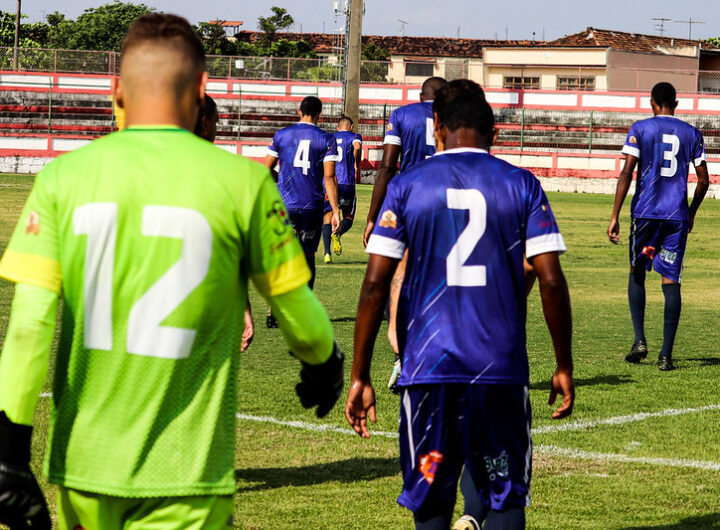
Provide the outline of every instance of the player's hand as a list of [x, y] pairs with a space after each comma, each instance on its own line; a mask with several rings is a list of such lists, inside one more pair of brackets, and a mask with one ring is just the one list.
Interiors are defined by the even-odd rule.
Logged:
[[618, 243], [620, 239], [620, 222], [616, 219], [611, 219], [607, 232], [608, 237], [610, 241], [614, 244]]
[[387, 334], [388, 338], [391, 348], [396, 355], [399, 355], [399, 348], [398, 343], [396, 326], [394, 321], [389, 324]]
[[244, 352], [248, 349], [254, 338], [254, 325], [253, 321], [252, 314], [250, 307], [246, 307], [244, 314], [244, 328], [242, 336], [241, 351]]
[[561, 419], [570, 416], [574, 405], [575, 393], [574, 382], [572, 376], [569, 372], [562, 370], [556, 370], [551, 379], [551, 389], [548, 403], [553, 406], [559, 393], [562, 397], [562, 404], [552, 415], [552, 419]]
[[363, 243], [365, 247], [367, 247], [370, 235], [371, 235], [375, 225], [374, 221], [368, 221], [366, 225], [363, 237]]
[[331, 228], [333, 233], [336, 234], [339, 232], [341, 224], [340, 216], [339, 211], [336, 210], [332, 212], [331, 224]]
[[352, 382], [347, 398], [345, 410], [345, 416], [348, 422], [357, 433], [364, 438], [369, 438], [371, 435], [367, 423], [368, 417], [372, 423], [376, 423], [376, 403], [374, 389], [369, 381], [356, 380]]
[[325, 363], [318, 365], [312, 365], [302, 362], [302, 368], [300, 374], [301, 382], [296, 385], [296, 392], [304, 408], [311, 408], [317, 406], [316, 415], [319, 419], [326, 416], [333, 407], [342, 393], [344, 380], [344, 357], [338, 346], [334, 343], [334, 348], [330, 357]]
[[692, 214], [689, 218], [688, 229], [688, 233], [692, 232], [694, 225], [695, 216], [693, 215]]
[[50, 518], [47, 506], [41, 490], [29, 467], [19, 467], [0, 462], [0, 523], [7, 525], [12, 529], [34, 529], [50, 530], [51, 526]]

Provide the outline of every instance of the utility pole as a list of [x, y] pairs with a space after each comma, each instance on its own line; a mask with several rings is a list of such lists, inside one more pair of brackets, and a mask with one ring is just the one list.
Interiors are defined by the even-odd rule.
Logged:
[[692, 41], [692, 26], [695, 24], [705, 24], [705, 22], [703, 21], [696, 21], [691, 18], [689, 18], [689, 20], [684, 21], [680, 21], [676, 20], [675, 22], [677, 23], [681, 23], [688, 24], [689, 28], [688, 39]]
[[345, 67], [344, 100], [344, 113], [356, 123], [359, 121], [359, 92], [361, 48], [363, 5], [363, 0], [351, 0], [350, 7], [348, 40], [346, 41], [347, 53], [347, 61]]
[[17, 0], [17, 6], [15, 26], [14, 44], [13, 57], [13, 70], [18, 70], [18, 58], [19, 36], [20, 27], [21, 9], [21, 0]]

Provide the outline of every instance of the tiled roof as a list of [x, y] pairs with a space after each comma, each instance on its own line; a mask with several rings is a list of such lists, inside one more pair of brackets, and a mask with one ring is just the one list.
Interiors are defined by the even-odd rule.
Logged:
[[678, 47], [700, 46], [705, 49], [716, 49], [716, 47], [701, 41], [692, 40], [680, 38], [640, 34], [609, 30], [599, 29], [588, 27], [586, 30], [548, 42], [547, 46], [560, 47], [588, 47], [611, 48], [616, 50], [655, 53], [666, 53], [662, 51]]
[[[506, 41], [486, 39], [465, 39], [434, 37], [411, 37], [363, 35], [362, 39], [363, 43], [372, 43], [386, 50], [392, 55], [399, 55], [413, 57], [458, 57], [477, 58], [482, 57], [482, 49], [486, 46], [533, 46], [533, 41]], [[332, 53], [338, 44], [339, 38], [338, 34], [306, 33], [277, 33], [274, 39], [304, 40], [318, 53]], [[240, 41], [256, 43], [264, 34], [260, 32], [248, 31], [242, 31], [236, 34], [236, 38]]]

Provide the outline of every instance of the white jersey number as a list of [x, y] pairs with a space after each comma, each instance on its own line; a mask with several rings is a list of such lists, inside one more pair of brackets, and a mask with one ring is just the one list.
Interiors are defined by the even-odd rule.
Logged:
[[337, 153], [336, 162], [342, 162], [343, 156], [342, 140], [343, 139], [339, 138], [335, 141], [337, 141]]
[[302, 170], [303, 175], [307, 175], [311, 165], [309, 158], [310, 148], [310, 140], [304, 139], [305, 140], [300, 140], [295, 156], [293, 163], [294, 167], [303, 169]]
[[[212, 248], [212, 232], [208, 222], [202, 214], [193, 209], [164, 206], [147, 206], [143, 209], [142, 234], [151, 237], [165, 237], [179, 239], [183, 242], [181, 256], [141, 297], [132, 307], [129, 315], [127, 337], [127, 351], [133, 354], [172, 359], [181, 359], [189, 356], [197, 330], [160, 325], [190, 294], [205, 278], [208, 272]], [[73, 223], [75, 235], [87, 235], [84, 289], [84, 346], [89, 349], [112, 350], [113, 275], [117, 228], [117, 203], [93, 203], [76, 208]]]
[[663, 144], [670, 144], [670, 149], [664, 151], [663, 156], [664, 160], [670, 161], [670, 167], [662, 167], [660, 171], [661, 176], [666, 177], [673, 177], [676, 173], [678, 166], [677, 155], [680, 148], [680, 143], [679, 139], [676, 135], [664, 134], [662, 140]]
[[485, 232], [487, 221], [487, 206], [485, 198], [479, 190], [473, 189], [447, 189], [447, 204], [450, 209], [469, 210], [469, 222], [458, 238], [447, 257], [446, 261], [447, 285], [452, 286], [470, 287], [486, 285], [486, 267], [482, 265], [464, 265], [470, 256]]
[[435, 141], [434, 134], [434, 122], [433, 118], [426, 118], [426, 145], [436, 147]]

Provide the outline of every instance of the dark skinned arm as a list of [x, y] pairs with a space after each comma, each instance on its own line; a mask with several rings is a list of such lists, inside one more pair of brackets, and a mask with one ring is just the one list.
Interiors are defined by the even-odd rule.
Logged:
[[375, 396], [370, 377], [370, 369], [374, 345], [380, 327], [385, 306], [387, 302], [390, 284], [399, 260], [377, 255], [371, 253], [362, 286], [357, 311], [354, 335], [354, 355], [351, 373], [351, 382], [346, 403], [345, 414], [347, 420], [354, 430], [363, 438], [369, 438], [370, 434], [367, 424], [367, 418], [376, 423]]
[[693, 198], [689, 208], [689, 231], [692, 231], [694, 224], [695, 216], [699, 207], [702, 202], [709, 187], [709, 176], [706, 162], [704, 161], [695, 167], [697, 178], [697, 184]]
[[539, 286], [545, 319], [554, 346], [556, 361], [556, 369], [552, 377], [549, 404], [553, 406], [558, 395], [562, 395], [562, 404], [552, 415], [552, 419], [560, 419], [569, 416], [572, 412], [575, 394], [573, 378], [573, 363], [571, 350], [572, 326], [571, 308], [568, 287], [559, 260], [558, 254], [553, 252], [538, 255], [532, 258], [532, 264], [537, 272]]
[[607, 232], [608, 238], [612, 243], [617, 244], [620, 239], [620, 230], [619, 217], [622, 206], [629, 189], [632, 179], [633, 172], [638, 161], [637, 157], [627, 154], [625, 159], [624, 166], [619, 175], [616, 190], [614, 206]]
[[397, 171], [397, 165], [402, 147], [391, 144], [384, 144], [383, 149], [383, 155], [380, 168], [377, 173], [375, 181], [363, 239], [364, 245], [367, 246], [368, 241], [386, 194], [388, 184], [395, 175]]
[[356, 181], [360, 181], [359, 180], [361, 168], [362, 156], [362, 144], [358, 141], [353, 143], [353, 152], [355, 163], [355, 169]]
[[278, 181], [278, 174], [275, 168], [278, 162], [278, 158], [267, 154], [264, 161], [264, 165], [270, 170], [271, 175], [273, 179], [277, 184]]

